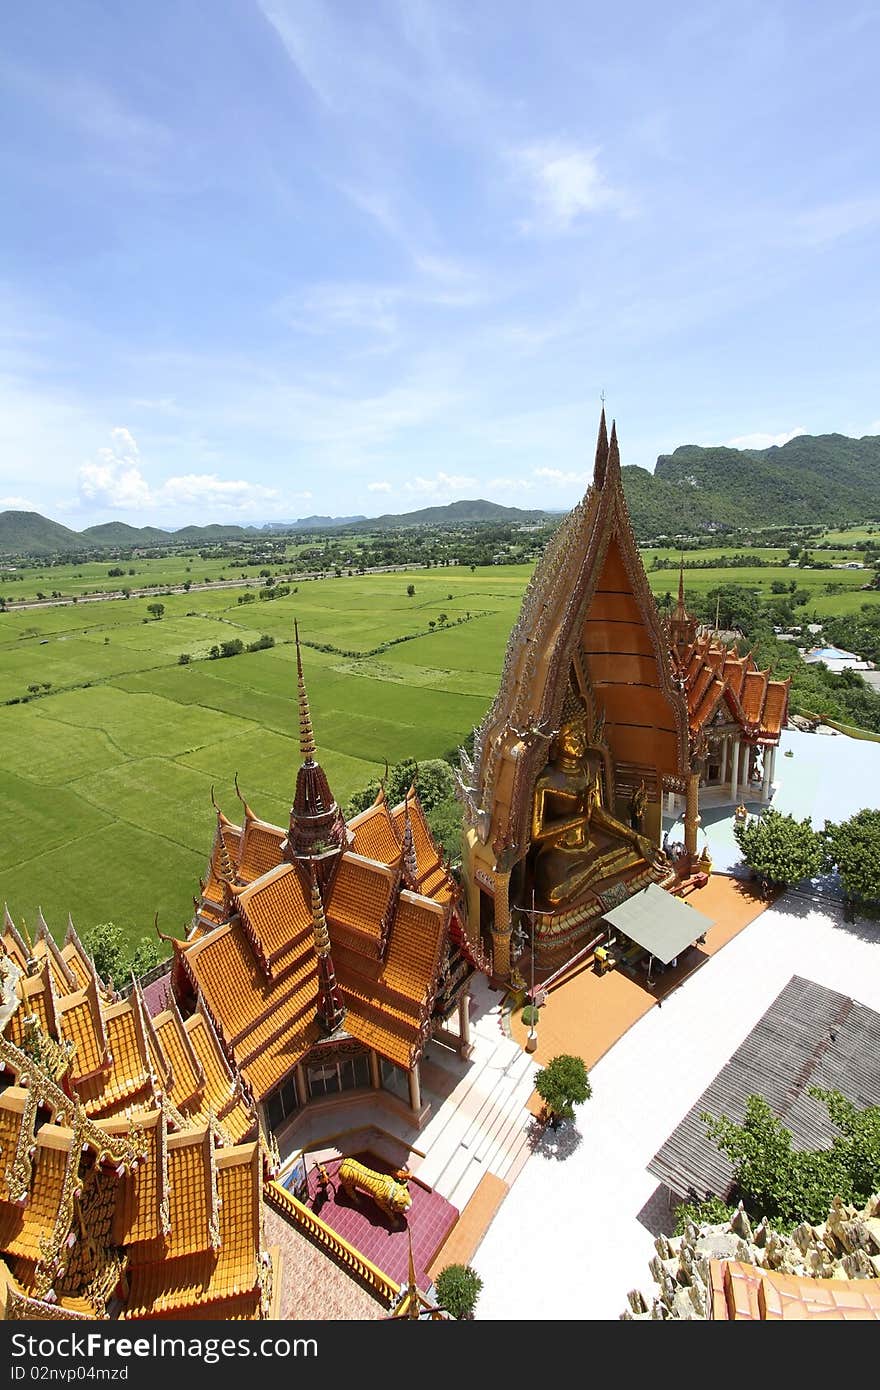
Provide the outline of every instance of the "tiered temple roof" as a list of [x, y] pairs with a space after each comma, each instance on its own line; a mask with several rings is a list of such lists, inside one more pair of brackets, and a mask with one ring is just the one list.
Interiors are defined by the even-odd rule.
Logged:
[[757, 744], [777, 744], [787, 721], [790, 679], [782, 681], [770, 679], [769, 670], [760, 671], [750, 653], [741, 656], [735, 645], [729, 646], [712, 633], [699, 627], [684, 606], [683, 569], [680, 573], [678, 600], [668, 624], [672, 668], [687, 700], [689, 734], [693, 745], [721, 711], [724, 721], [739, 725], [745, 738]]
[[173, 1000], [152, 1020], [137, 985], [121, 999], [97, 975], [71, 924], [61, 949], [42, 924], [31, 943], [6, 912], [0, 937], [0, 1001], [5, 1029], [0, 1038], [0, 1251], [3, 1257], [1, 1298], [7, 1317], [257, 1317], [269, 1315], [272, 1270], [263, 1246], [260, 1217], [263, 1169], [268, 1160], [253, 1105], [227, 1063], [208, 1014], [200, 1006], [184, 1023]]
[[[247, 806], [242, 828], [219, 816], [207, 885], [220, 920], [212, 923], [201, 909], [190, 938], [176, 947], [193, 989], [201, 998], [256, 1100], [275, 1090], [322, 1036], [319, 1020], [319, 964], [313, 928], [312, 885], [302, 864], [284, 859], [285, 831], [255, 819]], [[449, 947], [450, 921], [458, 889], [432, 838], [414, 787], [399, 806], [390, 810], [384, 794], [347, 826], [351, 847], [341, 851], [321, 895], [336, 982], [345, 1007], [344, 1031], [401, 1067], [413, 1066], [425, 1043], [444, 956]], [[248, 845], [252, 843], [256, 825], [267, 851], [264, 871], [255, 878], [248, 875]], [[405, 824], [409, 823], [415, 862], [413, 886], [408, 888], [404, 873]], [[231, 856], [227, 878], [222, 876], [221, 847]]]

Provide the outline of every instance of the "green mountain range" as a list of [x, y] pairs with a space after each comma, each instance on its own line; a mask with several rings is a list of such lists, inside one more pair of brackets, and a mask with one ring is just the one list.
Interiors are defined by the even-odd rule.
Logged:
[[[880, 435], [854, 439], [838, 434], [796, 437], [784, 445], [754, 451], [686, 445], [658, 458], [654, 473], [640, 467], [623, 467], [623, 484], [636, 536], [642, 540], [719, 530], [791, 525], [835, 525], [880, 518]], [[32, 512], [0, 511], [0, 555], [76, 554], [87, 550], [144, 547], [181, 543], [198, 544], [227, 539], [252, 539], [286, 530], [329, 529], [363, 532], [426, 526], [456, 526], [493, 522], [524, 524], [552, 520], [558, 513], [509, 507], [478, 499], [374, 518], [307, 518], [285, 525], [273, 522], [261, 527], [220, 525], [188, 526], [170, 533], [154, 527], [137, 528], [120, 522], [104, 523], [79, 533]]]

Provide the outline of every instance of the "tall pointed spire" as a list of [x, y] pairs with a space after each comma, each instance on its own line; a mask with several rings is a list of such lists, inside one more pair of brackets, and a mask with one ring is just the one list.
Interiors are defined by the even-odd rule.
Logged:
[[682, 555], [680, 563], [679, 585], [678, 594], [678, 606], [681, 611], [685, 611], [684, 594], [684, 578], [683, 573], [684, 567]]
[[600, 489], [604, 484], [608, 459], [609, 450], [603, 392], [603, 401], [595, 456], [593, 486]]
[[300, 737], [300, 749], [303, 762], [313, 762], [316, 748], [303, 672], [298, 626], [295, 619], [295, 638], [297, 661], [298, 696]]
[[616, 420], [612, 420], [612, 424], [605, 473], [605, 481], [618, 482], [620, 475], [620, 457], [619, 446], [616, 429]]
[[217, 826], [220, 875], [229, 886], [234, 886], [237, 881], [235, 870], [223, 832], [223, 821], [218, 807], [217, 814]]
[[315, 865], [311, 866], [311, 902], [315, 951], [318, 965], [318, 994], [316, 1010], [318, 1022], [324, 1032], [329, 1035], [335, 1032], [342, 1024], [346, 1011], [336, 980], [332, 958], [330, 940]]
[[346, 846], [347, 840], [344, 818], [331, 792], [326, 774], [315, 758], [316, 747], [304, 679], [298, 624], [295, 623], [301, 764], [297, 774], [295, 795], [291, 810], [288, 836], [284, 849], [287, 858], [292, 861], [337, 854]]
[[684, 581], [684, 562], [682, 554], [680, 562], [679, 580], [677, 605], [669, 619], [669, 634], [672, 645], [676, 652], [680, 654], [693, 643], [696, 637], [697, 625], [696, 621], [689, 613], [685, 604]]

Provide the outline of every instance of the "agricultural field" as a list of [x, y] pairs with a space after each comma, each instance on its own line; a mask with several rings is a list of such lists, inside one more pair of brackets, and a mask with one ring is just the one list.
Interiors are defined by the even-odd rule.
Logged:
[[[69, 912], [79, 927], [113, 919], [134, 939], [150, 932], [157, 909], [164, 931], [182, 934], [206, 864], [215, 822], [210, 793], [233, 820], [239, 808], [233, 780], [258, 816], [286, 825], [299, 761], [293, 621], [298, 621], [319, 756], [340, 804], [390, 762], [443, 756], [459, 745], [479, 722], [496, 692], [507, 636], [517, 615], [530, 566], [458, 566], [294, 582], [288, 596], [240, 603], [241, 588], [161, 595], [164, 612], [158, 621], [148, 610], [157, 596], [8, 611], [0, 614], [0, 888], [14, 919], [33, 923], [40, 907], [54, 931], [62, 935]], [[769, 599], [774, 580], [806, 590], [805, 614], [856, 611], [864, 602], [880, 603], [880, 593], [865, 593], [866, 571], [789, 569], [785, 551], [777, 551], [774, 565], [685, 569], [685, 597], [703, 594], [721, 584], [746, 585]], [[645, 551], [648, 578], [659, 601], [678, 590], [678, 553]], [[232, 640], [252, 644], [266, 634], [275, 646], [211, 660], [210, 649]], [[654, 553], [674, 561], [675, 569], [651, 569]]]

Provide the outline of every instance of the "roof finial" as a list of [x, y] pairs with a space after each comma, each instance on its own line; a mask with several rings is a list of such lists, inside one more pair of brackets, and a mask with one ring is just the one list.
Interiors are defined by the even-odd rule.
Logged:
[[679, 583], [678, 602], [680, 610], [684, 610], [685, 605], [684, 600], [684, 583], [683, 572], [684, 568], [683, 551], [680, 557], [680, 568]]
[[298, 696], [299, 706], [300, 742], [300, 750], [304, 762], [313, 762], [316, 749], [303, 673], [298, 625], [295, 619], [295, 639], [297, 659]]
[[154, 916], [154, 928], [158, 937], [161, 941], [173, 944], [177, 939], [163, 933], [159, 927], [159, 912], [157, 909]]
[[232, 887], [236, 882], [236, 874], [224, 835], [220, 812], [218, 808], [218, 846], [221, 878]]
[[604, 402], [604, 390], [602, 396], [602, 405], [594, 466], [593, 487], [600, 488], [604, 485], [609, 450]]
[[215, 788], [213, 783], [211, 786], [211, 796], [212, 805], [219, 813], [219, 807], [215, 797]]
[[404, 875], [410, 887], [415, 887], [418, 880], [418, 869], [416, 852], [409, 810], [409, 801], [408, 798], [405, 802], [404, 823], [404, 834], [402, 852]]

